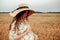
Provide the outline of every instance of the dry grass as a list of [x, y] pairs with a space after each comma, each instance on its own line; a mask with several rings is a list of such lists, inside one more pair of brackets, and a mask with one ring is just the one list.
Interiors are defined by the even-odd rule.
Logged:
[[[29, 17], [29, 22], [32, 28], [33, 32], [37, 34], [39, 36], [39, 40], [60, 40], [60, 14], [34, 14]], [[9, 25], [11, 22], [12, 17], [8, 14], [0, 14], [0, 40], [8, 40], [9, 26]]]

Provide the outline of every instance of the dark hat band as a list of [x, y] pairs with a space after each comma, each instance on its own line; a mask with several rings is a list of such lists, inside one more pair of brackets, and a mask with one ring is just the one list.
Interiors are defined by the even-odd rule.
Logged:
[[22, 6], [24, 7], [20, 7], [12, 11], [12, 13], [17, 10], [25, 8], [30, 8], [27, 6]]
[[29, 8], [28, 6], [25, 6], [17, 8], [18, 11], [18, 9]]

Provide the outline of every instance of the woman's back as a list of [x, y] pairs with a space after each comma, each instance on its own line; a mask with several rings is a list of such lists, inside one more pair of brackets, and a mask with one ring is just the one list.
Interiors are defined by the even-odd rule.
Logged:
[[[10, 31], [9, 38], [10, 40], [14, 40], [17, 36], [18, 35], [26, 31], [27, 28], [30, 28], [30, 25], [26, 22], [27, 23], [22, 23], [18, 26], [19, 30], [14, 31], [14, 28], [15, 20], [12, 24], [11, 30]], [[20, 39], [21, 40], [34, 40], [34, 35], [32, 31], [30, 31], [30, 32]]]

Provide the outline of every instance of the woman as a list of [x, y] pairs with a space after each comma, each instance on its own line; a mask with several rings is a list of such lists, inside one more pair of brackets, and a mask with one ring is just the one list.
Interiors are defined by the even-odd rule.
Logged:
[[36, 12], [34, 11], [29, 9], [27, 5], [28, 4], [20, 4], [19, 7], [20, 8], [18, 8], [12, 12], [10, 13], [9, 13], [13, 18], [13, 20], [11, 24], [10, 25], [9, 40], [37, 40], [38, 39], [37, 35], [33, 33], [30, 26], [28, 22], [28, 17], [34, 13]]

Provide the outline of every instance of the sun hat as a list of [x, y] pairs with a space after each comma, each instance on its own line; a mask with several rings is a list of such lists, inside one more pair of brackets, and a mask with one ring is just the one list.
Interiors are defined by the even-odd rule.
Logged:
[[23, 3], [18, 5], [20, 7], [18, 9], [13, 12], [8, 13], [13, 17], [15, 17], [18, 13], [23, 11], [27, 10], [31, 11], [30, 12], [29, 16], [30, 15], [33, 13], [35, 13], [35, 11], [30, 9], [29, 8], [27, 4]]

